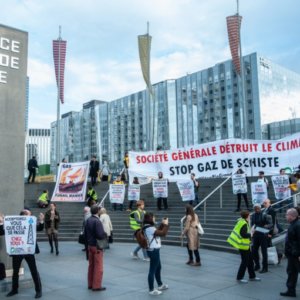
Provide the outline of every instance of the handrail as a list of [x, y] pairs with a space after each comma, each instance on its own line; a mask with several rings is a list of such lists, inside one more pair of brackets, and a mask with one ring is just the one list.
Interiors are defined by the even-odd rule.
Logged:
[[[109, 193], [109, 190], [108, 190], [102, 199], [98, 206], [101, 206], [102, 208], [102, 205], [105, 199]], [[103, 207], [104, 207], [104, 206], [103, 205]]]
[[[230, 176], [226, 179], [216, 188], [207, 196], [198, 204], [193, 208], [193, 210], [197, 209], [203, 202], [204, 204], [204, 225], [206, 222], [206, 200], [214, 193], [220, 188], [222, 188], [223, 185], [236, 174], [236, 172], [240, 169], [247, 163], [248, 163], [249, 159], [247, 158], [246, 162], [241, 166], [234, 172], [232, 172], [231, 176]], [[181, 220], [181, 233], [183, 230], [183, 222], [186, 217], [185, 215]], [[183, 248], [183, 238], [181, 241], [181, 245]], [[222, 203], [220, 203], [220, 207], [222, 207]], [[222, 199], [221, 197], [220, 199]]]

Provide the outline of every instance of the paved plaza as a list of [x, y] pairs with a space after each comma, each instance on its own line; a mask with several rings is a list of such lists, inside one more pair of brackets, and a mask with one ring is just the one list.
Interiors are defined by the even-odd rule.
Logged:
[[[135, 246], [134, 244], [114, 244], [104, 254], [104, 271], [103, 284], [108, 290], [101, 292], [94, 292], [87, 289], [87, 273], [88, 263], [85, 259], [85, 253], [81, 251], [83, 246], [73, 242], [60, 243], [60, 255], [50, 254], [48, 242], [39, 243], [41, 253], [36, 258], [43, 285], [43, 299], [59, 300], [80, 299], [113, 299], [117, 300], [126, 299], [153, 299], [148, 293], [147, 275], [149, 263], [142, 260], [135, 260], [130, 255]], [[162, 281], [169, 285], [169, 289], [163, 292], [159, 299], [201, 299], [206, 300], [225, 299], [260, 299], [267, 300], [286, 299], [278, 294], [285, 289], [286, 274], [285, 270], [287, 261], [285, 260], [278, 266], [270, 266], [268, 273], [261, 275], [262, 282], [250, 282], [246, 284], [237, 284], [235, 279], [240, 260], [239, 255], [202, 249], [200, 251], [202, 267], [192, 267], [185, 264], [188, 259], [186, 248], [167, 246], [162, 246], [161, 252], [162, 270]], [[19, 294], [9, 299], [33, 299], [35, 294], [34, 288], [19, 288]], [[0, 293], [0, 299], [5, 299], [5, 293]], [[30, 274], [25, 263], [26, 277]], [[296, 291], [300, 294], [299, 287]]]

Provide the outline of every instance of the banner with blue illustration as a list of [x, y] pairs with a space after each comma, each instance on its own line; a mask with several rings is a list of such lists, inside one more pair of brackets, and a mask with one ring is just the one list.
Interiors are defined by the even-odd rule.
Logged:
[[234, 194], [247, 193], [247, 185], [246, 178], [245, 174], [236, 174], [232, 176], [232, 180], [233, 192]]
[[8, 255], [18, 255], [35, 254], [36, 240], [36, 217], [32, 216], [6, 216], [4, 219], [4, 225], [6, 246], [6, 250]]

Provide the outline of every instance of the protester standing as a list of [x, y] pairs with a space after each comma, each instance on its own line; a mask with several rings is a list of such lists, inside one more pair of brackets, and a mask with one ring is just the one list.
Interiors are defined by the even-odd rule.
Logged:
[[51, 203], [50, 208], [51, 209], [47, 211], [45, 215], [45, 229], [48, 236], [49, 242], [51, 249], [50, 253], [53, 253], [53, 238], [55, 243], [56, 255], [60, 254], [59, 253], [58, 248], [58, 239], [57, 237], [60, 219], [59, 213], [56, 209], [56, 205], [55, 203]]
[[33, 184], [35, 179], [36, 173], [36, 169], [40, 168], [39, 167], [36, 159], [36, 156], [33, 156], [32, 159], [29, 160], [28, 165], [29, 176], [27, 182], [30, 183], [30, 181], [30, 180], [32, 176], [32, 181], [31, 181]]
[[[42, 294], [42, 286], [39, 274], [36, 265], [35, 255], [33, 254], [26, 254], [24, 255], [13, 255], [12, 258], [13, 269], [12, 284], [12, 290], [5, 296], [9, 297], [13, 296], [18, 293], [19, 283], [19, 270], [21, 266], [23, 259], [26, 261], [30, 270], [33, 281], [34, 281], [36, 293], [35, 298], [41, 298]], [[40, 213], [38, 222], [37, 227], [37, 231], [43, 231], [44, 227], [44, 214]], [[0, 235], [5, 235], [3, 223], [3, 216], [0, 212]], [[31, 212], [27, 210], [22, 210], [20, 213], [21, 216], [30, 216]], [[36, 242], [35, 254], [40, 253], [39, 248]]]
[[285, 296], [296, 297], [296, 289], [298, 277], [298, 273], [300, 272], [300, 222], [298, 218], [298, 214], [296, 210], [292, 208], [287, 211], [286, 216], [288, 223], [290, 223], [286, 236], [285, 247], [285, 254], [288, 259], [287, 270], [288, 278], [286, 284], [287, 288], [287, 292], [281, 292], [280, 295]]
[[[196, 201], [195, 202], [197, 206], [199, 204], [198, 195], [199, 184], [196, 180], [195, 178], [195, 174], [193, 173], [192, 172], [190, 176], [192, 181], [193, 181], [194, 187], [194, 192], [195, 196], [194, 200], [191, 200], [189, 203], [191, 205], [193, 205], [193, 201]], [[200, 205], [197, 209], [197, 210], [201, 210]]]
[[269, 187], [269, 184], [267, 178], [264, 177], [264, 171], [260, 171], [259, 173], [259, 177], [257, 182], [262, 182], [266, 183], [267, 189], [268, 191]]
[[42, 195], [39, 197], [38, 202], [37, 201], [39, 207], [41, 208], [45, 208], [48, 207], [49, 203], [48, 190], [44, 190]]
[[[167, 198], [163, 198], [161, 197], [157, 199], [157, 211], [160, 211], [161, 210], [161, 206], [162, 202], [163, 202], [165, 210], [167, 211], [169, 210], [168, 207], [168, 203]], [[163, 173], [161, 172], [159, 172], [158, 175], [158, 180], [164, 180], [166, 179], [168, 183], [169, 186], [169, 181], [168, 179], [163, 177]]]
[[[260, 269], [259, 257], [258, 252], [260, 246], [261, 248], [263, 259], [263, 267], [260, 272], [260, 273], [264, 273], [268, 272], [268, 256], [267, 252], [268, 240], [268, 233], [264, 233], [256, 230], [253, 235], [253, 254], [255, 265], [254, 271], [255, 269], [255, 271]], [[273, 225], [271, 220], [270, 220], [268, 216], [261, 211], [261, 205], [259, 204], [255, 204], [254, 207], [255, 213], [252, 214], [251, 219], [251, 224], [254, 225], [257, 230], [257, 226], [258, 227], [270, 230], [273, 229]]]
[[[127, 185], [122, 181], [121, 180], [121, 175], [119, 174], [117, 174], [116, 179], [117, 180], [113, 181], [113, 184], [121, 184], [125, 186]], [[117, 209], [117, 203], [113, 203], [113, 211], [116, 211]], [[120, 210], [123, 211], [124, 211], [123, 207], [123, 203], [121, 204], [120, 205]]]
[[[145, 234], [147, 239], [149, 243], [149, 247], [147, 250], [148, 255], [150, 259], [150, 265], [148, 277], [149, 291], [150, 296], [156, 296], [162, 294], [162, 290], [168, 289], [168, 285], [164, 284], [161, 279], [161, 266], [160, 255], [161, 241], [160, 237], [164, 237], [167, 233], [169, 228], [168, 223], [168, 219], [162, 219], [162, 223], [160, 227], [156, 230], [155, 223], [155, 216], [151, 213], [146, 213], [144, 217], [143, 226], [145, 229]], [[158, 289], [154, 289], [154, 276], [158, 285]]]
[[128, 171], [129, 165], [129, 153], [127, 150], [125, 153], [125, 156], [123, 160], [125, 169], [126, 177], [127, 182], [129, 179]]
[[[260, 278], [256, 277], [253, 265], [252, 254], [250, 245], [251, 243], [251, 233], [249, 233], [249, 227], [248, 222], [250, 219], [250, 215], [248, 210], [242, 210], [241, 213], [241, 219], [237, 223], [227, 241], [234, 247], [238, 249], [240, 253], [241, 257], [241, 263], [237, 275], [237, 283], [249, 283], [244, 277], [247, 268], [248, 269], [249, 277], [249, 281], [260, 281]], [[252, 231], [255, 232], [255, 229]]]
[[[132, 209], [133, 204], [134, 200], [128, 200], [129, 204], [129, 206], [127, 210], [126, 211], [130, 212]], [[132, 184], [140, 185], [138, 178], [139, 177], [134, 177], [133, 180]]]
[[[136, 202], [137, 210], [130, 213], [130, 227], [136, 231], [136, 230], [140, 229], [143, 223], [144, 217], [144, 216], [146, 213], [146, 211], [144, 209], [144, 201], [140, 200]], [[141, 247], [138, 243], [138, 245], [135, 249], [130, 255], [136, 259], [139, 259], [138, 252], [141, 248], [143, 253], [144, 259], [142, 260], [146, 261], [150, 261], [149, 256], [148, 258], [147, 250], [142, 248]]]
[[97, 202], [97, 195], [96, 191], [91, 187], [93, 186], [89, 186], [88, 189], [87, 198], [86, 202], [87, 202], [89, 207], [91, 207], [91, 203], [94, 199], [95, 202]]
[[97, 178], [99, 170], [99, 163], [96, 159], [96, 156], [93, 156], [91, 161], [90, 162], [90, 171], [91, 183], [93, 187], [96, 183]]
[[[191, 205], [187, 205], [185, 209], [186, 211], [185, 224], [185, 228], [181, 234], [180, 239], [184, 239], [183, 238], [185, 234], [187, 238], [187, 248], [189, 256], [189, 260], [186, 264], [193, 266], [201, 266], [200, 256], [199, 253], [198, 248], [200, 248], [200, 240], [198, 232], [197, 226], [199, 223], [198, 217], [194, 212], [193, 208]], [[193, 257], [193, 252], [196, 260], [196, 262], [194, 262]]]
[[102, 174], [101, 177], [102, 175], [101, 180], [104, 181], [108, 181], [109, 175], [111, 172], [108, 165], [106, 161], [105, 160], [103, 166], [102, 164], [101, 173]]
[[101, 208], [101, 210], [100, 221], [101, 221], [104, 228], [105, 233], [106, 231], [108, 242], [112, 234], [113, 229], [112, 225], [111, 220], [109, 216], [107, 213], [105, 208]]
[[[247, 209], [249, 209], [249, 206], [247, 197], [247, 193], [238, 193], [236, 194], [237, 196], [238, 202], [237, 209], [233, 212], [238, 212], [240, 211], [241, 201], [241, 200], [242, 195], [246, 204]], [[242, 169], [238, 169], [237, 174], [244, 174], [243, 170]], [[245, 174], [246, 178], [246, 182], [248, 185], [248, 181], [247, 174]]]
[[92, 289], [94, 291], [102, 291], [107, 289], [102, 286], [103, 270], [103, 250], [97, 249], [97, 239], [106, 239], [107, 235], [104, 230], [103, 226], [99, 218], [99, 207], [95, 205], [91, 207], [91, 212], [92, 216], [86, 220], [85, 227], [85, 235], [87, 239], [88, 243], [89, 258], [88, 279], [88, 289]]
[[[287, 207], [292, 208], [292, 202], [293, 202], [291, 198], [289, 199], [286, 200], [286, 201], [289, 206]], [[279, 213], [280, 213], [283, 211], [281, 210], [283, 202], [279, 202], [281, 203], [278, 203], [277, 208], [279, 209]], [[285, 169], [283, 168], [281, 169], [280, 170], [280, 175], [285, 176], [283, 175], [287, 175], [285, 173]], [[288, 176], [289, 180], [289, 184], [292, 184], [292, 181], [289, 175]], [[282, 200], [284, 199], [278, 199], [278, 201]]]

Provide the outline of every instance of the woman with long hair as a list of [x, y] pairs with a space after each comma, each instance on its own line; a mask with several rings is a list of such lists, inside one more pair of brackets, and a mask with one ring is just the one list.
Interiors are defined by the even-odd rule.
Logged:
[[58, 241], [57, 237], [60, 219], [59, 213], [56, 209], [56, 204], [51, 202], [50, 206], [50, 210], [47, 211], [45, 215], [45, 226], [46, 232], [48, 236], [49, 242], [51, 249], [51, 253], [53, 253], [53, 238], [55, 243], [56, 255], [60, 254], [59, 253], [58, 248]]
[[[198, 232], [197, 226], [199, 222], [198, 217], [194, 212], [193, 207], [190, 205], [186, 205], [185, 212], [186, 210], [185, 224], [185, 228], [182, 233], [180, 237], [182, 240], [185, 234], [187, 238], [187, 248], [189, 256], [189, 260], [186, 264], [193, 266], [201, 266], [200, 255], [198, 249], [200, 246], [200, 240]], [[193, 257], [193, 252], [196, 259], [196, 262], [194, 262]]]
[[[147, 213], [144, 215], [143, 226], [144, 232], [149, 244], [149, 248], [147, 250], [148, 256], [150, 259], [150, 265], [148, 277], [149, 291], [150, 296], [157, 296], [162, 294], [162, 290], [168, 289], [168, 285], [164, 284], [161, 280], [161, 266], [160, 255], [161, 241], [160, 237], [166, 236], [169, 227], [167, 218], [162, 219], [162, 223], [158, 229], [155, 226], [155, 216], [151, 213]], [[158, 289], [154, 289], [154, 276], [158, 285]]]
[[[233, 212], [238, 212], [240, 211], [241, 201], [241, 199], [242, 195], [246, 204], [247, 209], [248, 211], [249, 207], [247, 196], [247, 193], [238, 193], [236, 194], [237, 196], [238, 201], [237, 205], [237, 209]], [[242, 169], [238, 169], [237, 173], [235, 174], [244, 174], [243, 170]], [[246, 178], [246, 182], [248, 185], [248, 179], [246, 174], [245, 173]]]
[[[101, 208], [101, 213], [100, 218], [99, 218], [103, 225], [104, 231], [106, 232], [108, 241], [108, 243], [111, 238], [113, 229], [112, 225], [111, 220], [105, 208]], [[109, 249], [109, 246], [108, 247]]]

